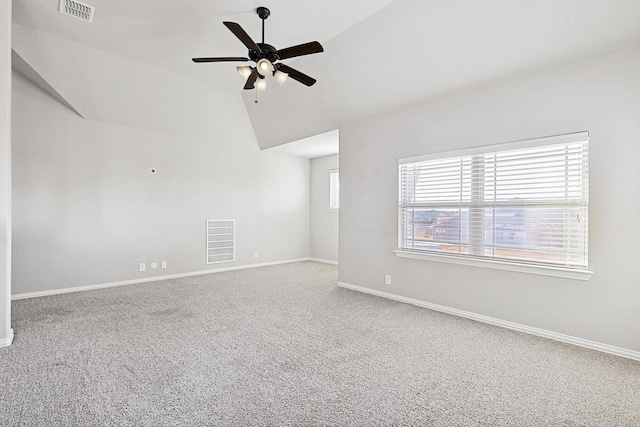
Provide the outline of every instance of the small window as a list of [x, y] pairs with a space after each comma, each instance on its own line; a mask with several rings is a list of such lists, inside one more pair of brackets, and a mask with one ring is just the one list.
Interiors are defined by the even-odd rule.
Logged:
[[330, 196], [329, 211], [337, 211], [339, 208], [339, 169], [334, 169], [330, 171]]
[[588, 262], [588, 132], [577, 133], [408, 159], [399, 160], [399, 252], [409, 252], [544, 266], [586, 270]]

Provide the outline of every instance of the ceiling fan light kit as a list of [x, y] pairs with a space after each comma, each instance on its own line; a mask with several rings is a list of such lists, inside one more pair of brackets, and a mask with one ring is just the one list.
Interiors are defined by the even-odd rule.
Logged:
[[310, 87], [316, 83], [315, 79], [278, 61], [310, 54], [319, 53], [325, 51], [320, 43], [316, 41], [294, 46], [279, 50], [264, 42], [264, 35], [265, 21], [270, 15], [269, 9], [265, 7], [259, 7], [256, 11], [262, 22], [262, 43], [255, 43], [239, 24], [232, 22], [222, 22], [248, 49], [248, 57], [218, 57], [192, 58], [193, 62], [199, 63], [208, 62], [241, 62], [252, 61], [256, 63], [256, 67], [246, 66], [240, 66], [236, 67], [239, 74], [245, 81], [244, 90], [252, 89], [266, 90], [266, 76], [272, 75], [281, 87], [288, 77]]
[[242, 79], [245, 80], [250, 76], [252, 71], [252, 67], [248, 66], [239, 66], [237, 67], [236, 67], [239, 74]]
[[266, 76], [274, 72], [272, 62], [265, 58], [262, 58], [257, 62], [256, 67], [259, 74], [263, 76]]
[[282, 86], [286, 80], [286, 79], [288, 75], [279, 70], [276, 70], [274, 73], [274, 77], [280, 86]]
[[263, 77], [257, 78], [254, 84], [255, 89], [262, 91], [266, 90], [266, 79]]

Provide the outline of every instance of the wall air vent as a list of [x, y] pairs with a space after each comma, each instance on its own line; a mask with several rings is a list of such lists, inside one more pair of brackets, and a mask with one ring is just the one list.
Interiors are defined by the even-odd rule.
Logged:
[[89, 5], [79, 1], [75, 0], [60, 0], [59, 5], [59, 10], [61, 13], [75, 17], [87, 22], [92, 23], [93, 21], [95, 11], [95, 7]]
[[235, 220], [207, 220], [207, 251], [206, 258], [207, 264], [235, 261]]

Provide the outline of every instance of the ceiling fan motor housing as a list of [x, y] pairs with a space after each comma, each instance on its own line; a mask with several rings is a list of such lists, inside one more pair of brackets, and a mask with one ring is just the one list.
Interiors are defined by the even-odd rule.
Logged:
[[256, 62], [261, 59], [265, 58], [272, 62], [272, 63], [280, 59], [277, 53], [277, 49], [271, 45], [263, 43], [256, 43], [261, 50], [260, 52], [249, 50], [248, 55], [251, 60]]

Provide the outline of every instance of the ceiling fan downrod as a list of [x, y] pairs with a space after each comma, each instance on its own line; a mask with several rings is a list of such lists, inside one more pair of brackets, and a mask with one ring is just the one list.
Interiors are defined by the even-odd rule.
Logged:
[[260, 18], [262, 21], [262, 44], [266, 43], [265, 42], [265, 21], [270, 15], [270, 11], [268, 8], [264, 7], [258, 7], [257, 9], [257, 13]]

